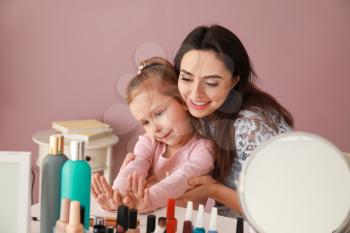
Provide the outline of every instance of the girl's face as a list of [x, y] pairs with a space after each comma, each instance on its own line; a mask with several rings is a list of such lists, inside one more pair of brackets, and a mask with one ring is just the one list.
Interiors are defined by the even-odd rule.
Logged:
[[191, 50], [183, 56], [180, 66], [180, 73], [178, 83], [179, 92], [187, 105], [189, 109], [189, 111], [194, 117], [201, 118], [209, 116], [219, 108], [224, 102], [230, 91], [239, 81], [239, 77], [232, 78], [232, 74], [223, 62], [219, 59], [214, 51]]
[[134, 97], [132, 101], [129, 105], [131, 112], [136, 119], [144, 128], [148, 134], [156, 140], [164, 143], [170, 146], [180, 146], [187, 142], [188, 136], [193, 131], [188, 112], [185, 109], [184, 105], [180, 103], [173, 97], [166, 96], [162, 94], [157, 90], [150, 91], [144, 90]]

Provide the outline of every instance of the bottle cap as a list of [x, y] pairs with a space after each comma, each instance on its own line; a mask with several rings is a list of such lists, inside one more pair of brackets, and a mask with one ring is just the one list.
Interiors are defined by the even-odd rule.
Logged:
[[70, 200], [66, 198], [65, 198], [61, 200], [60, 218], [56, 223], [56, 231], [59, 232], [64, 232], [67, 224], [68, 224], [69, 218], [69, 212], [70, 204]]
[[149, 233], [154, 232], [155, 228], [156, 218], [156, 216], [151, 214], [152, 215], [148, 215], [147, 218], [147, 224], [146, 233]]
[[188, 201], [187, 204], [185, 219], [185, 221], [190, 221], [192, 222], [193, 204], [193, 202], [192, 201]]
[[58, 138], [57, 141], [58, 139], [57, 149], [57, 151], [58, 149], [57, 154], [61, 155], [64, 154], [64, 135], [60, 134], [56, 137]]
[[118, 207], [117, 216], [117, 224], [116, 228], [119, 225], [123, 227], [125, 231], [128, 229], [129, 221], [128, 216], [129, 218], [129, 208], [127, 206], [123, 205], [122, 205]]
[[132, 229], [136, 229], [137, 227], [137, 210], [135, 209], [130, 209], [129, 212], [129, 227], [127, 228]]
[[174, 218], [175, 218], [175, 200], [173, 199], [168, 199], [167, 211], [166, 216], [168, 220]]
[[68, 223], [66, 227], [66, 231], [67, 233], [78, 232], [83, 232], [83, 226], [80, 222], [80, 202], [78, 201], [71, 201], [70, 205], [69, 224]]
[[50, 155], [54, 155], [58, 154], [58, 134], [53, 134], [55, 135], [50, 135], [49, 144], [49, 153]]
[[96, 220], [96, 224], [94, 225], [97, 225], [104, 226], [105, 220], [104, 222], [104, 218], [98, 217]]
[[243, 233], [244, 231], [244, 223], [242, 218], [237, 218], [236, 228], [236, 232], [239, 233]]
[[209, 231], [217, 231], [217, 209], [216, 207], [212, 207], [211, 212], [209, 226]]
[[195, 227], [198, 228], [202, 228], [204, 227], [204, 223], [202, 222], [204, 222], [203, 218], [204, 210], [204, 205], [200, 204], [198, 209], [196, 219], [196, 223]]
[[158, 220], [158, 225], [162, 227], [165, 227], [166, 225], [166, 220], [168, 220], [164, 217], [159, 217]]
[[84, 154], [85, 156], [85, 142], [80, 140], [72, 140], [70, 144], [70, 157], [72, 161], [83, 160], [85, 159]]

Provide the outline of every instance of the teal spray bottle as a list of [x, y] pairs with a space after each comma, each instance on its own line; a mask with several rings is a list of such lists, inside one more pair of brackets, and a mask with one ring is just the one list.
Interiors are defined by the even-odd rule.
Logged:
[[70, 148], [70, 154], [71, 160], [68, 160], [64, 165], [62, 169], [62, 177], [61, 194], [62, 198], [67, 198], [73, 201], [79, 201], [81, 205], [85, 208], [84, 219], [84, 227], [87, 231], [89, 228], [90, 202], [91, 176], [91, 168], [87, 161], [85, 161], [85, 141], [71, 141]]

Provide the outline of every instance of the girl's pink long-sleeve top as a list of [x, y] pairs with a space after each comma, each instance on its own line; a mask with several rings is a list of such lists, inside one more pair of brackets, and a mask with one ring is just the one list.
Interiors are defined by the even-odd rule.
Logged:
[[169, 198], [177, 199], [183, 195], [190, 187], [188, 183], [189, 178], [208, 174], [212, 170], [214, 162], [213, 150], [214, 144], [209, 140], [194, 136], [181, 148], [174, 154], [169, 159], [162, 156], [165, 152], [166, 148], [165, 144], [156, 141], [147, 135], [144, 135], [139, 137], [134, 149], [135, 159], [129, 163], [125, 168], [121, 169], [113, 184], [113, 189], [118, 188], [122, 195], [127, 194], [126, 189], [127, 177], [135, 172], [140, 176], [144, 177], [155, 176], [159, 182], [149, 188], [150, 197], [148, 207], [144, 209], [139, 210], [140, 213], [146, 213], [162, 207], [165, 207]]

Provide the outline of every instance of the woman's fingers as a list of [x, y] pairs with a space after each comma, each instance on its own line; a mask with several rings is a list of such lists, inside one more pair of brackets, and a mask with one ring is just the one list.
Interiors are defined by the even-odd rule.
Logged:
[[188, 185], [194, 186], [206, 184], [213, 183], [215, 182], [211, 176], [207, 175], [203, 176], [195, 177], [190, 178], [188, 182], [190, 184]]

